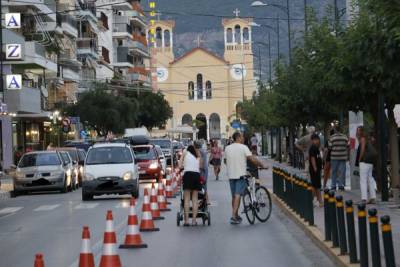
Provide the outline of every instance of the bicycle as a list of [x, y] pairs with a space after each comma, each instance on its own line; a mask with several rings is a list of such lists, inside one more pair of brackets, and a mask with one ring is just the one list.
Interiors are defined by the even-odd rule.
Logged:
[[269, 218], [271, 214], [272, 208], [272, 204], [271, 197], [268, 190], [263, 186], [257, 183], [256, 182], [256, 178], [249, 174], [243, 177], [246, 181], [247, 185], [244, 195], [242, 196], [243, 204], [243, 213], [245, 213], [246, 217], [250, 224], [254, 224], [256, 218], [261, 222], [266, 222]]

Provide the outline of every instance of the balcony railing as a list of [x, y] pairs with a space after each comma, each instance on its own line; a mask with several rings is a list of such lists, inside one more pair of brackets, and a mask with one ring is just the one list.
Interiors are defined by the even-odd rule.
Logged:
[[129, 69], [128, 72], [128, 73], [133, 74], [135, 73], [140, 74], [146, 76], [150, 74], [150, 71], [148, 70], [146, 70], [145, 66], [136, 66], [134, 67]]
[[147, 40], [145, 36], [135, 33], [133, 33], [132, 37], [134, 42], [135, 41], [142, 43], [145, 46], [147, 46]]
[[133, 56], [129, 54], [129, 48], [127, 47], [118, 47], [117, 50], [117, 62], [120, 63], [129, 63], [133, 65], [134, 63], [134, 58]]
[[126, 24], [113, 24], [113, 32], [121, 32], [131, 34], [132, 32], [132, 27], [130, 25]]
[[62, 22], [65, 23], [66, 23], [75, 28], [77, 28], [77, 21], [74, 16], [67, 14], [62, 14]]
[[79, 7], [83, 10], [87, 10], [90, 11], [96, 18], [96, 7], [95, 2], [87, 2], [85, 3], [79, 3]]

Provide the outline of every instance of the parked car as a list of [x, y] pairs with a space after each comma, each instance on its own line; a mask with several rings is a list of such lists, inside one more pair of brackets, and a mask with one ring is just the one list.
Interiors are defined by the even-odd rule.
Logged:
[[68, 152], [64, 151], [59, 151], [59, 152], [64, 163], [67, 167], [68, 169], [68, 173], [71, 173], [71, 182], [70, 191], [76, 190], [79, 187], [78, 182], [78, 177], [76, 171], [76, 167], [73, 161]]
[[82, 175], [84, 162], [86, 155], [86, 153], [84, 149], [79, 149], [75, 147], [59, 147], [61, 148], [56, 148], [57, 151], [64, 151], [68, 153], [72, 160], [72, 161], [74, 168], [74, 174], [77, 178], [78, 183], [77, 187], [82, 186]]
[[157, 179], [161, 176], [162, 166], [158, 154], [156, 147], [153, 145], [140, 145], [136, 146], [133, 146], [133, 150], [138, 163], [139, 179]]
[[83, 174], [82, 195], [82, 201], [93, 199], [93, 196], [107, 194], [131, 194], [132, 196], [137, 198], [139, 195], [139, 177], [137, 165], [132, 149], [129, 145], [122, 143], [104, 143], [100, 144], [96, 144], [89, 149], [85, 161]]
[[167, 170], [167, 161], [165, 156], [160, 146], [156, 145], [155, 147], [159, 157], [160, 163], [161, 161], [162, 169], [162, 174], [165, 175]]
[[168, 139], [164, 138], [166, 139], [152, 139], [150, 140], [150, 144], [156, 145], [160, 146], [162, 151], [163, 151], [164, 155], [166, 158], [167, 162], [167, 166], [172, 166], [173, 162], [171, 159], [172, 159], [173, 154], [173, 150], [172, 141]]
[[72, 178], [71, 168], [67, 161], [65, 161], [60, 152], [54, 151], [38, 151], [34, 152], [30, 152], [23, 155], [17, 166], [14, 178], [14, 194], [15, 196], [21, 193], [26, 192], [51, 190], [54, 191], [58, 190], [65, 193], [72, 189]]

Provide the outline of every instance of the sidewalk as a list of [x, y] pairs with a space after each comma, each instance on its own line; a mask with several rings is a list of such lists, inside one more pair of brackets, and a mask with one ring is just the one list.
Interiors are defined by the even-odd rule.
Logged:
[[[367, 210], [371, 208], [376, 208], [378, 211], [378, 216], [389, 215], [391, 219], [393, 239], [394, 251], [396, 256], [397, 256], [396, 260], [397, 266], [400, 266], [400, 259], [398, 255], [400, 255], [400, 206], [396, 205], [392, 202], [380, 202], [380, 196], [378, 193], [377, 199], [377, 203], [374, 205], [367, 205]], [[360, 190], [347, 190], [344, 192], [337, 191], [337, 195], [342, 195], [344, 200], [353, 200], [355, 213], [355, 221], [357, 241], [357, 249], [358, 247], [358, 223], [356, 215], [357, 213], [357, 204], [361, 199], [361, 194]], [[272, 160], [263, 158], [263, 159], [269, 166], [273, 166], [284, 169], [291, 173], [299, 174], [303, 177], [307, 178], [305, 172], [291, 167], [286, 164], [277, 162]], [[314, 207], [314, 220], [316, 228], [324, 235], [324, 208]], [[267, 186], [272, 188], [272, 173], [268, 171], [268, 181]], [[382, 263], [384, 263], [383, 245], [381, 244], [381, 249]], [[382, 242], [382, 238], [380, 235], [380, 241]]]

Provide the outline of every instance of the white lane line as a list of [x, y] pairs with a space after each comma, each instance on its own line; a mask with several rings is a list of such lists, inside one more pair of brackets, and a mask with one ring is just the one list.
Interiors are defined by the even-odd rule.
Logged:
[[37, 208], [32, 211], [50, 211], [55, 209], [60, 206], [60, 204], [57, 204], [53, 205], [44, 205], [40, 206]]
[[100, 204], [98, 203], [80, 203], [80, 204], [74, 207], [74, 209], [92, 209], [98, 206]]
[[0, 210], [0, 215], [3, 214], [15, 213], [16, 212], [22, 209], [24, 207], [6, 207], [8, 208], [4, 208]]

